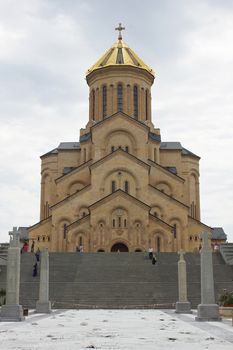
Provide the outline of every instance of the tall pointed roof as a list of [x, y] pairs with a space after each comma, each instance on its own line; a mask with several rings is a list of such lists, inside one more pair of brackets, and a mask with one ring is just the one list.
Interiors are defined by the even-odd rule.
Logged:
[[143, 69], [147, 71], [152, 75], [155, 76], [154, 71], [146, 64], [143, 61], [122, 39], [121, 30], [125, 29], [119, 23], [119, 27], [115, 30], [119, 30], [119, 34], [117, 42], [113, 44], [113, 46], [105, 52], [103, 56], [91, 67], [90, 67], [86, 73], [87, 76], [92, 72], [101, 68], [111, 66], [118, 66], [123, 65], [128, 66], [132, 66]]

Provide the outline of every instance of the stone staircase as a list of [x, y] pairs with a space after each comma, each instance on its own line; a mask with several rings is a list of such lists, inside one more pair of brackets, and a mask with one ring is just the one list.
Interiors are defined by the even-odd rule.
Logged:
[[226, 264], [233, 265], [233, 243], [225, 243], [220, 245], [220, 252]]
[[[172, 308], [178, 299], [177, 267], [178, 257], [177, 253], [158, 253], [158, 260], [156, 265], [152, 265], [150, 260], [142, 253], [50, 253], [50, 298], [53, 308]], [[39, 276], [32, 278], [33, 253], [22, 254], [20, 294], [20, 303], [25, 307], [34, 308], [39, 292]], [[185, 258], [187, 265], [188, 298], [194, 309], [200, 302], [200, 253], [186, 253]], [[216, 302], [223, 288], [233, 290], [233, 267], [225, 264], [220, 253], [213, 253], [213, 261]]]

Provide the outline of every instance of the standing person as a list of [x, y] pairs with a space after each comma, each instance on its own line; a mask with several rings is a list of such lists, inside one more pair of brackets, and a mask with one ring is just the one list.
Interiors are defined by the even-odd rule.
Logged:
[[152, 258], [152, 264], [155, 265], [157, 261], [157, 257], [156, 257], [155, 253], [153, 253]]
[[218, 252], [219, 251], [219, 247], [218, 244], [215, 244], [214, 247], [214, 252]]
[[37, 268], [38, 266], [36, 261], [35, 264], [33, 266], [33, 277], [36, 277], [37, 275]]
[[41, 261], [40, 260], [40, 249], [38, 248], [35, 254], [37, 262]]
[[35, 242], [33, 239], [31, 247], [31, 252], [33, 253], [34, 252], [34, 248]]
[[23, 252], [28, 252], [28, 248], [29, 248], [28, 242], [25, 241], [22, 248], [22, 252], [25, 253]]
[[150, 261], [151, 260], [153, 256], [153, 248], [149, 248], [148, 253]]
[[83, 252], [83, 245], [80, 245], [79, 248], [79, 252]]

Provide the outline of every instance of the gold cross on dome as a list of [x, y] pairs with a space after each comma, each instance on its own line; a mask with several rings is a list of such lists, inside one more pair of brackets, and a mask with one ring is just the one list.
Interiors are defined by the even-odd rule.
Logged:
[[119, 31], [118, 40], [122, 40], [122, 36], [121, 31], [126, 29], [124, 28], [126, 27], [122, 27], [121, 23], [119, 23], [118, 27], [117, 27], [114, 29]]

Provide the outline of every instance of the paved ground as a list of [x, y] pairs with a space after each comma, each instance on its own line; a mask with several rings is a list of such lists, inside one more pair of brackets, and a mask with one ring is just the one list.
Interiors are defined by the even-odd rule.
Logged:
[[151, 350], [161, 349], [198, 350], [202, 349], [221, 350], [233, 350], [233, 329], [230, 319], [225, 319], [221, 322], [195, 322], [195, 310], [193, 315], [176, 315], [173, 310], [55, 310], [52, 314], [48, 315], [36, 314], [31, 311], [25, 322], [13, 323], [0, 323], [0, 337], [1, 349], [42, 350], [52, 349], [61, 350], [78, 350], [92, 348], [98, 349]]

